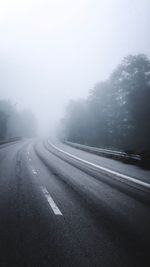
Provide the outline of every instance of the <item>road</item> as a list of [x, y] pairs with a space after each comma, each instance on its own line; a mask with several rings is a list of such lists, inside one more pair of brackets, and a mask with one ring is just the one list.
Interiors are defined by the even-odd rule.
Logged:
[[[57, 142], [35, 140], [25, 140], [1, 146], [0, 147], [0, 266], [27, 266], [87, 267], [150, 267], [149, 247], [150, 241], [150, 191], [149, 184], [150, 172], [109, 159], [104, 159], [70, 147]], [[115, 171], [115, 173], [107, 171], [106, 169]], [[122, 175], [116, 174], [121, 172], [122, 167]], [[69, 154], [74, 155], [71, 158]], [[134, 180], [127, 178], [134, 178]]]

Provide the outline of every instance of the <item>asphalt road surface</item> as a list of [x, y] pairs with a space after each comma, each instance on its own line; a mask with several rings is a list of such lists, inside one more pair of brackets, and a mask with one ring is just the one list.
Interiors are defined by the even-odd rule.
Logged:
[[150, 173], [139, 168], [89, 154], [53, 141], [38, 141], [26, 140], [23, 141], [0, 146], [0, 267], [7, 266], [29, 266], [42, 267], [44, 266], [67, 267], [150, 267], [150, 194]]

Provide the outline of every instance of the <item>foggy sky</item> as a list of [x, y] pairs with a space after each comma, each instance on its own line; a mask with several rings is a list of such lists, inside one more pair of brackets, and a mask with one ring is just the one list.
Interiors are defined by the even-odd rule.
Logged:
[[53, 126], [56, 119], [60, 117], [63, 113], [64, 108], [70, 98], [75, 98], [87, 96], [89, 90], [99, 81], [106, 79], [123, 57], [129, 54], [145, 53], [150, 56], [150, 0], [40, 0], [0, 0], [0, 84], [0, 99], [5, 98], [9, 99], [20, 108], [31, 108], [39, 118], [40, 126], [43, 129], [46, 125]]

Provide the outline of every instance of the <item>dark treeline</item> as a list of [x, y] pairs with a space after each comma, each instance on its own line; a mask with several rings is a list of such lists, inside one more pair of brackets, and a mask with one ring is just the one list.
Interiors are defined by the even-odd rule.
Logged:
[[36, 132], [36, 121], [31, 111], [27, 110], [21, 111], [17, 111], [16, 106], [11, 104], [11, 102], [6, 100], [0, 100], [0, 140], [5, 140], [16, 137], [31, 137], [35, 136]]
[[70, 101], [66, 111], [66, 116], [62, 121], [63, 137], [69, 141], [97, 147], [137, 152], [150, 151], [150, 62], [147, 56], [140, 54], [135, 56], [130, 55], [124, 58], [119, 66], [113, 71], [108, 80], [99, 83], [91, 90], [87, 99], [82, 99], [75, 101]]

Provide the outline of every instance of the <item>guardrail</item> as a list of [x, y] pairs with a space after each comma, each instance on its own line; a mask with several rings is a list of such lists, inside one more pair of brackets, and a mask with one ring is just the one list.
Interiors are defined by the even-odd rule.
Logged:
[[71, 146], [76, 148], [82, 150], [95, 154], [99, 155], [100, 156], [106, 157], [119, 160], [125, 162], [125, 163], [140, 164], [140, 163], [142, 160], [141, 156], [139, 155], [133, 154], [129, 154], [123, 151], [119, 151], [104, 149], [93, 147], [88, 146], [76, 143], [74, 143], [67, 141], [63, 141], [63, 143], [64, 143]]
[[5, 140], [0, 140], [0, 145], [1, 145], [13, 142], [19, 141], [23, 138], [19, 137], [15, 137]]

